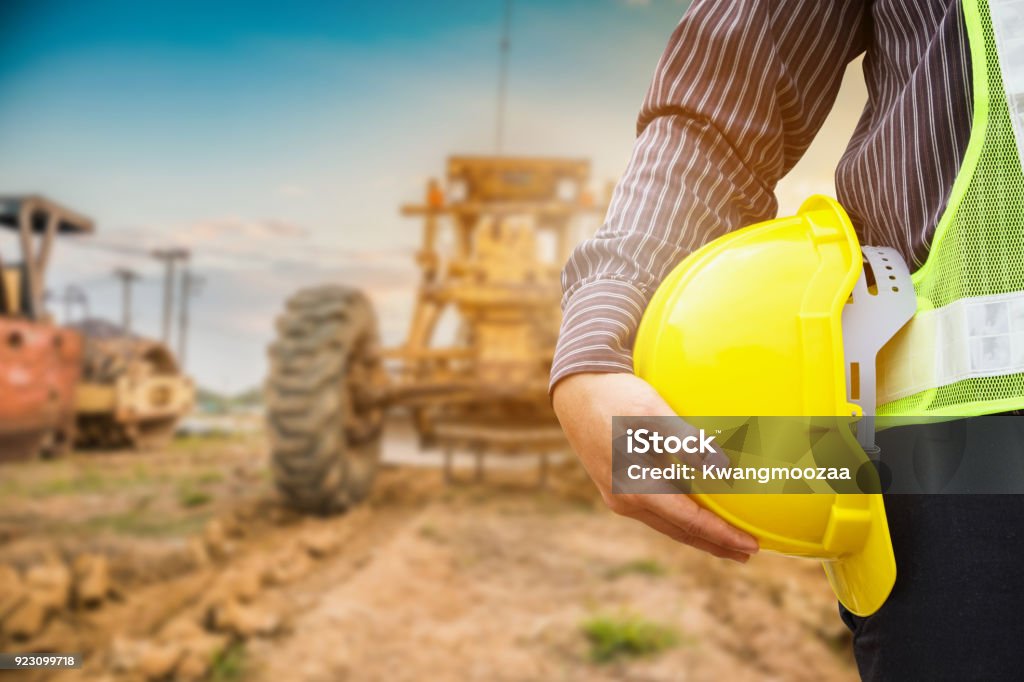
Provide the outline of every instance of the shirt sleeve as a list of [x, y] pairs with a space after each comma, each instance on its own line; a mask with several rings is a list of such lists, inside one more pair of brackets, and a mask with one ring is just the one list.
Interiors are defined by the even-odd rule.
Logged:
[[551, 373], [551, 387], [570, 374], [585, 372], [631, 372], [633, 339], [646, 305], [663, 277], [690, 252], [727, 231], [773, 217], [777, 211], [774, 186], [799, 160], [824, 121], [836, 97], [846, 65], [865, 49], [870, 18], [862, 0], [695, 0], [675, 29], [659, 62], [638, 117], [637, 137], [628, 166], [616, 187], [604, 223], [594, 237], [578, 244], [563, 271], [563, 319]]

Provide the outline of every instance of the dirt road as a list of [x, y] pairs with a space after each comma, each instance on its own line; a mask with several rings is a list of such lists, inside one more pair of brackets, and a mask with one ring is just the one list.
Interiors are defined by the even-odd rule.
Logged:
[[[856, 679], [845, 633], [818, 565], [761, 555], [746, 566], [735, 566], [692, 552], [601, 509], [578, 471], [569, 465], [555, 472], [548, 490], [536, 490], [532, 470], [492, 472], [484, 483], [446, 486], [437, 470], [404, 466], [383, 469], [370, 502], [349, 515], [327, 519], [302, 518], [278, 506], [272, 491], [259, 438], [178, 442], [166, 453], [78, 455], [63, 462], [42, 462], [5, 468], [0, 490], [0, 565], [13, 567], [21, 585], [36, 567], [72, 566], [66, 606], [51, 609], [41, 630], [28, 636], [0, 635], [0, 650], [85, 651], [85, 669], [59, 674], [16, 674], [26, 679], [50, 679], [373, 680], [669, 680]], [[99, 603], [79, 604], [76, 559], [84, 554], [99, 556], [109, 565], [109, 589]]]

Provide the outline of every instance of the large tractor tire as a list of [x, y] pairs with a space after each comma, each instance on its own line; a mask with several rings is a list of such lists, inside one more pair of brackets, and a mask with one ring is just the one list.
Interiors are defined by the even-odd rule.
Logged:
[[271, 448], [271, 463], [276, 484], [288, 504], [302, 511], [320, 514], [340, 513], [368, 496], [378, 464], [384, 410], [373, 397], [383, 378], [379, 357], [377, 323], [369, 300], [358, 290], [340, 286], [324, 286], [300, 291], [287, 301], [286, 310], [277, 320], [277, 338], [270, 348], [270, 372], [266, 386], [267, 427]]

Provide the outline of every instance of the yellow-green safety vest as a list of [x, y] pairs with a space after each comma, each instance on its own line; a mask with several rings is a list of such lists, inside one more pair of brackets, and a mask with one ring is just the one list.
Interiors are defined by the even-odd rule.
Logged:
[[969, 143], [947, 205], [937, 227], [926, 262], [912, 277], [919, 308], [913, 320], [878, 354], [878, 416], [974, 416], [1024, 408], [1024, 169], [1024, 0], [961, 0], [970, 48], [973, 86], [973, 118]]

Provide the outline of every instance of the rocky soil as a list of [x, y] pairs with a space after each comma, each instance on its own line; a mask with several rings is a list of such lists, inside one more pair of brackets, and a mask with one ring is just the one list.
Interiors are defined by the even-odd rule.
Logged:
[[[446, 486], [438, 470], [393, 466], [382, 471], [370, 502], [343, 517], [306, 519], [281, 507], [272, 490], [259, 437], [240, 440], [205, 439], [176, 442], [166, 453], [81, 454], [62, 461], [10, 465], [0, 470], [0, 651], [85, 652], [85, 668], [76, 671], [0, 673], [0, 680], [561, 680], [855, 680], [848, 639], [819, 566], [797, 560], [760, 555], [743, 567], [700, 555], [601, 509], [579, 470], [569, 463], [553, 473], [548, 488], [537, 490], [533, 470], [490, 472], [485, 482]], [[641, 654], [620, 642], [611, 656], [597, 656], [592, 623], [634, 634], [650, 627], [667, 634], [662, 645]]]

